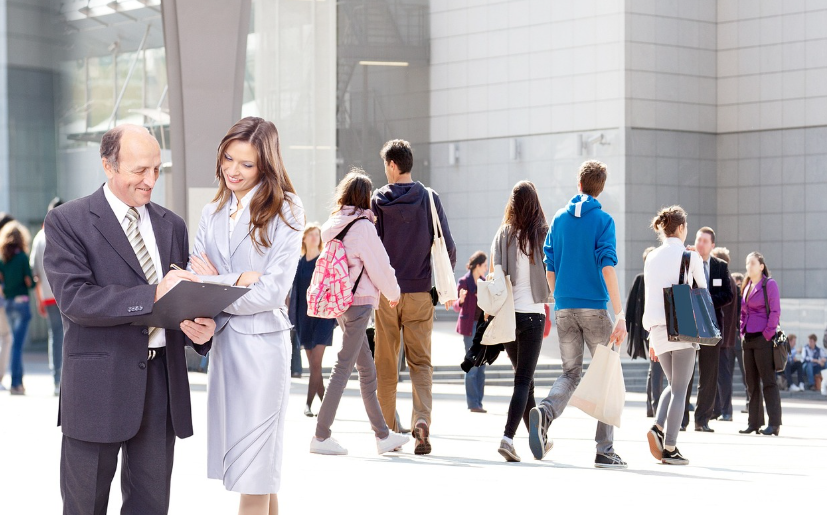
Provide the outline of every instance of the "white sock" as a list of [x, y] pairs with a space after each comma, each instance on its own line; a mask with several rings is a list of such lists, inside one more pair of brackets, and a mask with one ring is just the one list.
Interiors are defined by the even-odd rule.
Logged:
[[676, 446], [672, 445], [664, 445], [664, 449], [670, 452], [673, 452], [676, 448]]
[[503, 436], [502, 441], [506, 442], [508, 444], [513, 446], [513, 439], [505, 436]]

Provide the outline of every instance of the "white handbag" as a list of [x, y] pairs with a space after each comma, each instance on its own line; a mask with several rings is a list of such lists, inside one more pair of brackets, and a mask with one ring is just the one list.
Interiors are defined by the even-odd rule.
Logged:
[[625, 402], [625, 384], [619, 354], [608, 347], [603, 345], [598, 345], [587, 370], [581, 381], [569, 401], [569, 405], [577, 407], [587, 414], [608, 425], [620, 427], [622, 414]]
[[439, 302], [444, 304], [450, 301], [454, 301], [458, 299], [456, 281], [447, 248], [445, 240], [434, 201], [433, 192], [432, 188], [427, 188], [429, 195], [431, 216], [432, 216], [434, 231], [434, 236], [431, 253], [432, 257], [432, 269], [434, 277], [435, 286], [438, 294]]
[[511, 281], [509, 276], [504, 275], [501, 265], [495, 265], [492, 281], [486, 281], [478, 280], [477, 298], [479, 307], [486, 313], [494, 317], [486, 329], [481, 340], [481, 345], [493, 345], [512, 342], [516, 340], [516, 318]]

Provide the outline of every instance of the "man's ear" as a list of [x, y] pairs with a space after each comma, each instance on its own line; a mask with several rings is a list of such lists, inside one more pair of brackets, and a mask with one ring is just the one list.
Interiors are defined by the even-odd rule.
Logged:
[[107, 178], [111, 178], [117, 172], [111, 164], [107, 158], [103, 157], [101, 159], [103, 168]]

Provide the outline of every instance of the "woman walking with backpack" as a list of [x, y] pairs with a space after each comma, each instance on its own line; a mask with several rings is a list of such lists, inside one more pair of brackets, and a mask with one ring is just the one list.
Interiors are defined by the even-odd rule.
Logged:
[[[354, 169], [337, 185], [335, 207], [330, 219], [322, 225], [322, 238], [327, 246], [339, 241], [344, 248], [347, 264], [347, 276], [341, 296], [329, 296], [324, 299], [335, 303], [336, 310], [346, 309], [337, 319], [343, 334], [343, 341], [319, 412], [315, 434], [310, 443], [310, 453], [333, 455], [345, 455], [348, 451], [331, 436], [331, 427], [345, 387], [355, 365], [358, 370], [362, 397], [368, 417], [376, 438], [377, 452], [381, 454], [398, 449], [409, 441], [409, 437], [392, 432], [387, 426], [377, 398], [377, 380], [375, 364], [369, 347], [366, 332], [372, 311], [378, 307], [380, 292], [388, 299], [391, 307], [397, 306], [401, 295], [390, 260], [374, 226], [375, 218], [370, 206], [372, 184], [368, 176], [360, 169]], [[325, 248], [318, 262], [311, 287], [312, 291], [322, 276], [329, 275], [335, 262], [327, 260], [329, 248]], [[322, 312], [317, 299], [309, 298], [308, 305]]]
[[514, 387], [503, 436], [498, 451], [508, 462], [519, 462], [520, 458], [515, 449], [513, 440], [521, 418], [528, 428], [530, 410], [535, 407], [533, 378], [542, 345], [546, 315], [544, 304], [549, 302], [550, 292], [544, 263], [543, 244], [549, 228], [535, 187], [531, 182], [521, 181], [514, 186], [506, 207], [503, 221], [492, 243], [490, 269], [493, 273], [494, 266], [500, 265], [505, 276], [510, 276], [512, 286], [516, 324], [516, 340], [505, 344], [505, 350], [515, 369]]

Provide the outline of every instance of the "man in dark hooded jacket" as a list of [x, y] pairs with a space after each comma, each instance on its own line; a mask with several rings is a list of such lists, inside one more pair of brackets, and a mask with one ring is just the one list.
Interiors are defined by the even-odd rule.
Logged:
[[[398, 375], [398, 360], [401, 329], [413, 388], [412, 432], [416, 440], [415, 454], [427, 454], [431, 452], [429, 429], [431, 423], [432, 393], [431, 337], [433, 326], [434, 305], [430, 291], [432, 283], [431, 250], [434, 234], [428, 191], [420, 182], [413, 182], [411, 175], [413, 160], [410, 144], [403, 140], [391, 140], [385, 144], [380, 154], [383, 160], [389, 184], [375, 191], [371, 203], [376, 219], [377, 232], [387, 251], [402, 293], [398, 306], [392, 308], [383, 296], [376, 314], [375, 351], [378, 385], [378, 398], [388, 426], [395, 431], [399, 431], [395, 418]], [[434, 202], [449, 254], [452, 267], [456, 265], [456, 249], [439, 196], [434, 192]], [[452, 301], [445, 306], [451, 308]]]

